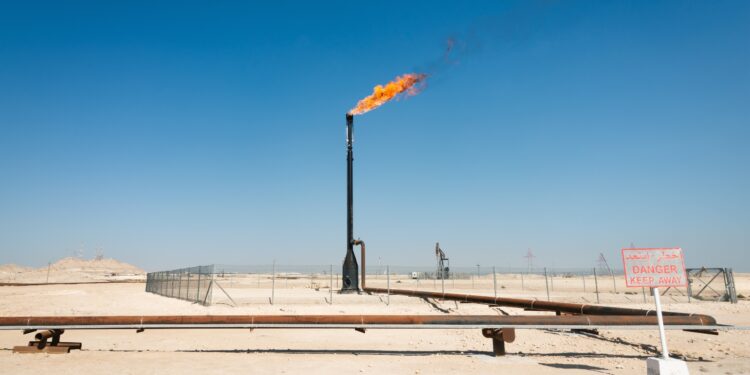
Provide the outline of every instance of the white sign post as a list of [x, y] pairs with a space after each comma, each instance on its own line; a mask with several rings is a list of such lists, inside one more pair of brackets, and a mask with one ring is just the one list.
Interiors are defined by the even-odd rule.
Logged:
[[669, 358], [668, 350], [661, 307], [659, 287], [674, 287], [687, 286], [687, 276], [685, 270], [683, 253], [681, 248], [626, 248], [621, 251], [627, 287], [648, 287], [652, 289], [656, 306], [657, 318], [662, 349], [662, 358], [647, 358], [647, 374], [688, 374], [687, 366], [684, 361]]
[[669, 354], [667, 344], [665, 331], [663, 322], [663, 318], [660, 300], [660, 293], [658, 287], [654, 287], [652, 290], [655, 301], [656, 307], [658, 324], [659, 328], [660, 338], [662, 346], [662, 357], [665, 359], [669, 359]]

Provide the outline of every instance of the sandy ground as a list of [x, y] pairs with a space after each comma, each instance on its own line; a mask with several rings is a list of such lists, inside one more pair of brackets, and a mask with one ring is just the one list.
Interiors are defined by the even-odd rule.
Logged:
[[95, 282], [145, 280], [145, 271], [135, 266], [111, 258], [93, 259], [85, 259], [73, 257], [66, 257], [39, 269], [10, 264], [0, 265], [0, 283], [50, 283], [73, 282]]
[[[257, 373], [411, 373], [450, 374], [457, 373], [584, 373], [624, 374], [645, 373], [645, 361], [659, 346], [658, 331], [601, 331], [600, 336], [585, 336], [564, 331], [544, 330], [518, 330], [516, 341], [506, 345], [508, 356], [495, 358], [491, 354], [491, 340], [484, 338], [478, 330], [369, 330], [364, 334], [350, 330], [148, 330], [142, 333], [120, 330], [67, 331], [63, 336], [64, 341], [81, 341], [84, 349], [65, 355], [12, 354], [12, 346], [24, 344], [30, 338], [17, 331], [0, 331], [0, 374], [35, 373], [52, 370], [61, 374], [101, 373], [167, 374], [248, 372]], [[292, 277], [278, 276], [275, 281], [274, 305], [269, 304], [271, 277], [267, 275], [227, 276], [218, 280], [239, 304], [235, 307], [220, 293], [214, 294], [214, 305], [206, 306], [144, 292], [143, 283], [18, 286], [0, 286], [0, 315], [143, 315], [176, 314], [443, 314], [436, 307], [423, 300], [401, 296], [333, 294], [333, 304], [328, 304], [330, 276]], [[739, 374], [750, 373], [750, 331], [727, 331], [715, 336], [668, 330], [670, 350], [686, 357], [691, 373]], [[743, 300], [735, 305], [724, 302], [688, 301], [677, 292], [673, 297], [665, 296], [666, 309], [710, 314], [723, 324], [750, 325], [750, 302]], [[503, 275], [498, 278], [498, 295], [546, 298], [544, 280], [525, 279], [522, 291], [516, 275]], [[595, 293], [581, 289], [583, 281], [563, 277], [553, 281], [552, 299], [582, 302], [595, 300]], [[642, 294], [625, 294], [625, 288], [618, 286], [618, 292], [600, 290], [600, 301], [619, 306], [652, 308], [651, 299], [644, 303]], [[481, 279], [452, 281], [446, 290], [493, 295], [493, 282], [490, 276]], [[434, 300], [436, 306], [453, 314], [500, 314], [499, 308]], [[390, 282], [393, 288], [441, 289], [441, 284], [393, 276]], [[736, 275], [739, 294], [749, 295], [750, 275]], [[368, 280], [370, 286], [386, 286], [387, 280], [382, 276]], [[502, 308], [508, 314], [529, 314], [518, 309]]]

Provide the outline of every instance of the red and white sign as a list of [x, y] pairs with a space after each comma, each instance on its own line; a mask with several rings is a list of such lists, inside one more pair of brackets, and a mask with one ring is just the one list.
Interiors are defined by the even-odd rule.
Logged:
[[625, 273], [627, 287], [672, 287], [687, 286], [687, 278], [685, 270], [683, 253], [681, 248], [626, 248], [622, 250], [622, 257]]

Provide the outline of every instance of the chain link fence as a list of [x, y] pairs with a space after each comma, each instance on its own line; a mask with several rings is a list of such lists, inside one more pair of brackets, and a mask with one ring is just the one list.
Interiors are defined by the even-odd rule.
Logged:
[[[584, 303], [653, 303], [653, 297], [649, 288], [626, 288], [622, 270], [595, 268], [496, 267], [491, 265], [453, 266], [445, 273], [437, 272], [436, 266], [368, 265], [365, 278], [367, 287], [417, 290], [526, 298]], [[224, 304], [233, 306], [259, 304], [332, 304], [340, 289], [341, 265], [235, 265], [216, 264], [211, 265], [148, 273], [146, 291], [205, 305]], [[702, 300], [720, 300], [737, 301], [731, 269], [705, 269], [704, 273], [689, 272], [689, 287], [666, 289], [662, 294], [666, 303], [696, 302], [696, 297]], [[316, 293], [301, 293], [305, 288]], [[716, 270], [724, 270], [714, 278]]]
[[147, 273], [146, 284], [146, 291], [168, 297], [176, 298], [206, 305], [210, 305], [212, 301], [214, 270], [214, 265], [199, 266], [166, 271]]

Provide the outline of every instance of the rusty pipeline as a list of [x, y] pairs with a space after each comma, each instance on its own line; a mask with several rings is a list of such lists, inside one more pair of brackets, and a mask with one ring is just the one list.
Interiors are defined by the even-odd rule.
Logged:
[[[530, 299], [509, 298], [453, 293], [429, 292], [425, 291], [377, 288], [366, 288], [366, 292], [395, 294], [425, 298], [432, 298], [472, 303], [476, 303], [548, 311], [552, 311], [571, 314], [594, 315], [641, 316], [656, 317], [656, 310], [649, 310], [593, 305], [547, 301], [542, 301]], [[704, 321], [716, 325], [716, 320], [708, 315], [662, 311], [665, 318], [669, 316], [676, 317], [680, 316], [699, 317]]]
[[[298, 325], [302, 328], [314, 328], [319, 325], [324, 329], [326, 325], [349, 326], [378, 326], [417, 325], [460, 326], [464, 325], [479, 326], [543, 326], [547, 325], [570, 326], [626, 326], [633, 325], [644, 326], [657, 324], [657, 316], [617, 315], [522, 315], [510, 316], [488, 315], [301, 315], [169, 315], [167, 316], [47, 316], [25, 317], [0, 317], [0, 327], [33, 327], [50, 329], [54, 337], [55, 328], [69, 328], [73, 326], [80, 328], [94, 328], [98, 326], [106, 326], [110, 328], [124, 328], [158, 326], [162, 328], [177, 328], [181, 325], [199, 326], [204, 325], [208, 328], [234, 328], [217, 326], [224, 325], [266, 326], [283, 325], [288, 327]], [[664, 324], [682, 326], [706, 326], [715, 325], [715, 319], [706, 316], [670, 315], [664, 317]]]
[[[362, 271], [363, 283], [363, 291], [371, 293], [386, 293], [410, 296], [422, 298], [431, 298], [464, 302], [521, 308], [532, 310], [553, 311], [559, 313], [590, 315], [649, 316], [656, 316], [656, 310], [650, 310], [594, 305], [547, 301], [542, 301], [531, 299], [496, 297], [455, 293], [433, 292], [413, 290], [374, 288], [366, 288], [364, 280], [364, 271], [365, 255], [363, 243], [361, 260], [363, 265]], [[662, 311], [663, 316], [688, 316], [699, 317], [710, 324], [716, 324], [716, 319], [708, 315], [676, 312]]]

